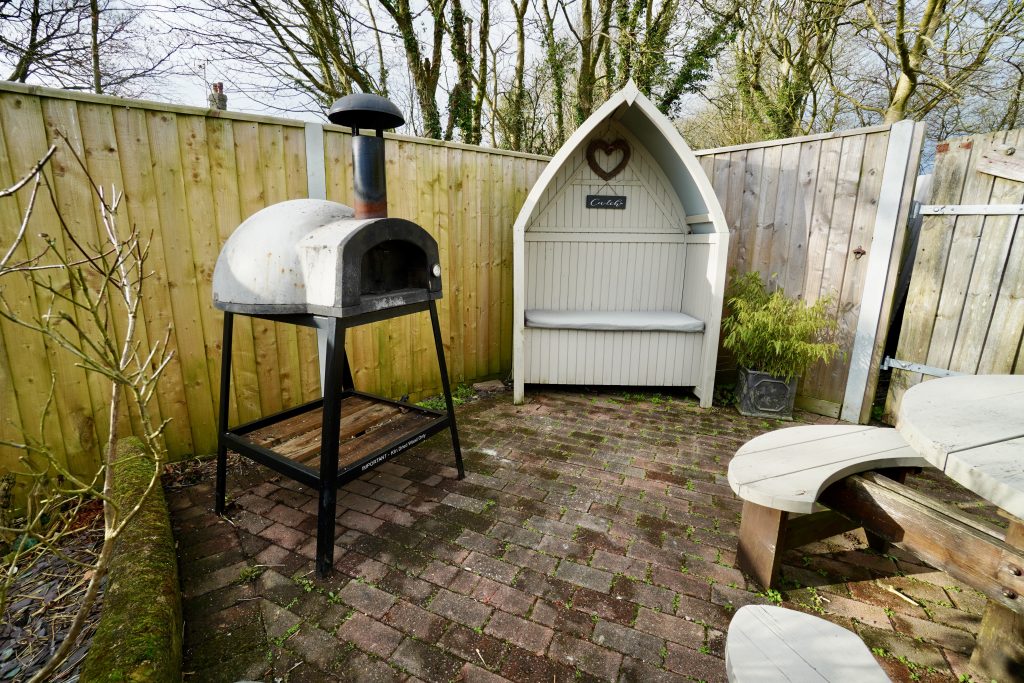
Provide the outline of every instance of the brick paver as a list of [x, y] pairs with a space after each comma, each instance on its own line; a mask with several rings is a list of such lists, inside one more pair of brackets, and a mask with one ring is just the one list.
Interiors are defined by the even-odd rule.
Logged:
[[[783, 560], [781, 593], [763, 594], [734, 567], [740, 504], [728, 487], [724, 473], [735, 450], [753, 436], [781, 425], [739, 417], [732, 408], [701, 409], [683, 394], [654, 397], [551, 389], [531, 392], [524, 406], [512, 406], [510, 393], [495, 393], [459, 408], [458, 415], [468, 477], [458, 482], [446, 433], [427, 441], [339, 490], [334, 573], [322, 581], [314, 573], [316, 495], [251, 463], [234, 461], [229, 473], [230, 523], [213, 515], [212, 463], [204, 464], [205, 481], [168, 491], [178, 543], [185, 616], [186, 670], [191, 681], [555, 681], [725, 681], [724, 639], [733, 612], [744, 604], [774, 602], [820, 615], [860, 634], [893, 680], [954, 681], [969, 674], [968, 662], [985, 600], [977, 593], [895, 549], [883, 557], [867, 549], [861, 534], [848, 534], [787, 552]], [[934, 492], [950, 484], [927, 474], [909, 480]], [[980, 512], [960, 490], [947, 497]]]

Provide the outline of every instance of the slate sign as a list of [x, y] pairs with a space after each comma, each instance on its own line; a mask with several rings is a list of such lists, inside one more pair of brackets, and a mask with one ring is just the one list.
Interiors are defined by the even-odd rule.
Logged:
[[587, 195], [585, 205], [586, 209], [611, 209], [624, 210], [626, 207], [627, 196]]

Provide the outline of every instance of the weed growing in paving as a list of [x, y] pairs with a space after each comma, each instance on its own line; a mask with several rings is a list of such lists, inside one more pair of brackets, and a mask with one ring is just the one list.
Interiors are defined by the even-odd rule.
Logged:
[[293, 581], [306, 593], [310, 593], [315, 589], [315, 585], [313, 581], [305, 577], [297, 576], [293, 577]]
[[265, 566], [257, 565], [249, 566], [242, 569], [236, 581], [237, 584], [244, 584], [254, 581], [261, 576], [265, 570]]
[[271, 640], [278, 647], [283, 647], [284, 643], [298, 632], [302, 622], [298, 622], [292, 626], [283, 634]]
[[[452, 399], [453, 407], [459, 407], [476, 396], [475, 392], [470, 386], [463, 384], [458, 384], [452, 394]], [[428, 398], [416, 403], [417, 406], [433, 410], [446, 410], [446, 403], [443, 395]]]

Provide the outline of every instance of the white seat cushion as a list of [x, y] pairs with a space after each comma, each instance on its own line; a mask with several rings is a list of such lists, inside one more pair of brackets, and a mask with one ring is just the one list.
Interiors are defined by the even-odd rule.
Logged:
[[534, 309], [525, 311], [525, 323], [527, 327], [540, 328], [609, 331], [663, 331], [693, 333], [698, 333], [704, 331], [704, 322], [684, 313], [665, 311], [608, 311], [550, 310]]

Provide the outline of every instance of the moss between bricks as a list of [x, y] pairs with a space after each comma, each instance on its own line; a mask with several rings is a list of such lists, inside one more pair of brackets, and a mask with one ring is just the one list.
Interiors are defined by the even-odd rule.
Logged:
[[[117, 541], [108, 576], [101, 620], [84, 663], [80, 680], [84, 683], [98, 682], [176, 682], [181, 680], [182, 651], [182, 617], [175, 548], [163, 492], [158, 483], [139, 512]], [[123, 509], [128, 509], [140, 499], [153, 473], [154, 461], [146, 454], [142, 442], [135, 438], [126, 438], [118, 443], [118, 460], [114, 466], [113, 500]]]

